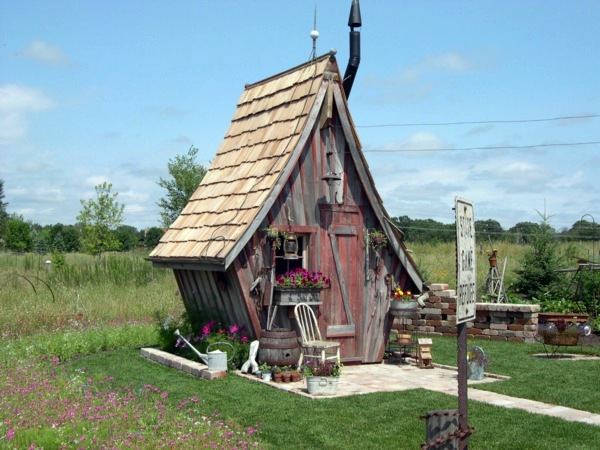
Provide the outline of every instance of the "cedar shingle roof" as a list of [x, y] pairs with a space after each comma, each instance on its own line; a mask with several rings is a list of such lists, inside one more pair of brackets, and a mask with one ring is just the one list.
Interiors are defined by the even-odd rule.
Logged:
[[257, 83], [247, 86], [241, 96], [229, 128], [221, 145], [205, 177], [178, 218], [169, 228], [149, 257], [153, 262], [190, 261], [228, 266], [235, 256], [232, 251], [240, 238], [247, 235], [251, 225], [258, 226], [256, 220], [269, 206], [267, 202], [298, 144], [322, 83], [323, 75], [328, 69], [330, 61], [327, 55]]

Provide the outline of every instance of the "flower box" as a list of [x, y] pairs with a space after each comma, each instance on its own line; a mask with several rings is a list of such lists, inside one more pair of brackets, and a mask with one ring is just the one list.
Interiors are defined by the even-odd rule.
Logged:
[[295, 287], [291, 288], [285, 287], [274, 287], [274, 302], [278, 305], [289, 305], [294, 306], [299, 303], [306, 303], [310, 305], [318, 305], [322, 304], [320, 297], [320, 295], [322, 288], [299, 288]]
[[312, 376], [306, 377], [307, 385], [307, 390], [310, 395], [336, 395], [339, 381], [339, 377], [329, 377]]
[[415, 301], [403, 301], [391, 300], [390, 305], [390, 309], [389, 311], [391, 315], [396, 316], [407, 316], [413, 314], [417, 311], [418, 307], [418, 303]]

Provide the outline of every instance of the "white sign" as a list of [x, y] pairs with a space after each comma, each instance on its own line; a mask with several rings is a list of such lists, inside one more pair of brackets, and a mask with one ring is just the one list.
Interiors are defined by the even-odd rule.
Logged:
[[456, 257], [457, 275], [457, 324], [469, 321], [474, 320], [476, 312], [476, 285], [477, 275], [475, 233], [474, 215], [472, 202], [456, 197], [455, 202], [456, 229], [457, 235]]

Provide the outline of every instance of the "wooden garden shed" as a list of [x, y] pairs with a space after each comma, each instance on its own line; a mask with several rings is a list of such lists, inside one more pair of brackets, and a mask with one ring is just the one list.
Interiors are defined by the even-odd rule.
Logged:
[[[224, 323], [245, 325], [256, 339], [267, 326], [296, 329], [292, 306], [277, 303], [273, 289], [273, 276], [298, 267], [321, 272], [331, 278], [331, 287], [320, 292], [320, 303], [314, 306], [323, 337], [341, 342], [342, 361], [366, 363], [382, 361], [386, 331], [389, 327], [389, 293], [391, 280], [414, 293], [420, 293], [424, 288], [422, 279], [403, 243], [401, 231], [394, 226], [383, 206], [368, 168], [350, 113], [335, 55], [327, 54], [284, 72], [245, 87], [226, 135], [204, 179], [176, 221], [171, 225], [149, 257], [153, 265], [173, 269], [186, 308], [192, 320], [203, 308], [217, 312]], [[291, 232], [299, 246], [292, 259], [267, 236], [268, 228], [277, 230], [284, 239]], [[387, 237], [388, 245], [375, 251], [369, 241], [369, 230], [381, 230]]]

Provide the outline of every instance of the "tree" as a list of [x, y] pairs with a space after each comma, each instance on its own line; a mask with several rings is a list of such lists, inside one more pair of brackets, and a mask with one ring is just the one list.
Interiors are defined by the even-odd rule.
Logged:
[[516, 243], [523, 244], [530, 244], [533, 240], [535, 236], [540, 230], [540, 225], [536, 223], [525, 221], [527, 222], [520, 222], [518, 223], [508, 230], [508, 234], [512, 237], [514, 237]]
[[8, 203], [3, 201], [4, 197], [4, 180], [0, 179], [0, 239], [4, 237], [8, 221], [8, 216], [7, 209]]
[[538, 213], [543, 218], [538, 229], [535, 233], [530, 247], [523, 256], [521, 264], [521, 268], [515, 271], [517, 277], [514, 287], [516, 291], [543, 302], [552, 299], [556, 292], [562, 291], [561, 281], [563, 281], [562, 273], [556, 271], [561, 267], [561, 258], [554, 228], [550, 227], [549, 220], [550, 216], [545, 213]]
[[119, 250], [120, 243], [115, 233], [116, 228], [121, 224], [124, 206], [120, 204], [116, 200], [118, 193], [111, 194], [112, 184], [104, 182], [95, 187], [97, 199], [80, 200], [83, 208], [76, 219], [82, 224], [83, 234], [82, 242], [85, 252], [92, 254], [97, 254], [99, 258], [103, 252], [110, 251]]
[[475, 226], [476, 234], [479, 236], [487, 235], [489, 237], [495, 239], [500, 239], [504, 233], [504, 231], [502, 227], [498, 221], [491, 219], [486, 220], [475, 220]]
[[152, 227], [145, 230], [144, 235], [144, 245], [151, 248], [156, 247], [164, 233], [164, 230], [158, 227]]
[[404, 234], [404, 240], [407, 242], [450, 242], [454, 240], [455, 236], [455, 228], [453, 224], [444, 224], [431, 219], [411, 219], [407, 216], [401, 216], [392, 219]]
[[120, 225], [116, 230], [116, 236], [120, 243], [120, 249], [123, 251], [128, 251], [135, 250], [138, 244], [138, 230], [134, 227], [126, 225]]
[[170, 226], [177, 218], [195, 191], [205, 175], [207, 170], [204, 166], [196, 163], [195, 158], [198, 153], [198, 149], [192, 146], [188, 151], [187, 155], [179, 155], [174, 158], [169, 160], [168, 167], [168, 171], [172, 179], [168, 180], [161, 177], [157, 184], [167, 191], [166, 197], [160, 199], [157, 204], [163, 211], [160, 213], [162, 226], [166, 228]]
[[27, 252], [32, 250], [34, 246], [34, 241], [30, 225], [21, 219], [17, 218], [10, 218], [7, 223], [6, 229], [4, 237], [6, 247], [12, 251], [21, 252]]
[[80, 233], [79, 229], [72, 225], [65, 225], [58, 223], [51, 226], [48, 231], [49, 236], [48, 240], [50, 244], [50, 248], [53, 250], [57, 250], [61, 252], [76, 252], [81, 250]]
[[594, 240], [600, 237], [600, 226], [592, 222], [585, 220], [579, 220], [573, 224], [571, 228], [567, 233], [568, 236], [581, 240]]

